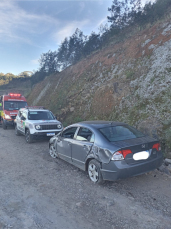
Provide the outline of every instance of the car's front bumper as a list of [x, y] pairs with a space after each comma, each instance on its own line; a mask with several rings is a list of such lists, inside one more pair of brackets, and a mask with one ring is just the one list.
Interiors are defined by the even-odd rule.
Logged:
[[159, 152], [157, 158], [154, 159], [149, 161], [145, 161], [141, 163], [132, 165], [128, 165], [125, 161], [126, 160], [118, 161], [111, 161], [107, 164], [102, 164], [101, 172], [104, 180], [108, 180], [113, 181], [120, 179], [123, 179], [128, 177], [135, 176], [151, 171], [157, 168], [162, 164], [163, 160], [163, 156], [162, 152]]
[[4, 118], [4, 122], [6, 126], [13, 126], [14, 124], [14, 120], [5, 120]]
[[52, 133], [56, 135], [57, 134], [60, 132], [61, 132], [61, 130], [59, 131], [55, 131], [41, 132], [35, 132], [34, 134], [30, 134], [34, 137], [32, 138], [46, 138], [50, 137], [50, 138], [54, 136], [55, 135], [49, 135], [49, 136], [47, 135]]

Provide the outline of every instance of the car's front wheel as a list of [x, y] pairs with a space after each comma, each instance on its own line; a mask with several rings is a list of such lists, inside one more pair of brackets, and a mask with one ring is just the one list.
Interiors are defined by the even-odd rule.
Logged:
[[5, 131], [7, 128], [7, 126], [5, 124], [4, 119], [2, 123], [2, 127]]
[[90, 161], [88, 167], [88, 173], [89, 177], [92, 182], [100, 184], [101, 183], [103, 183], [103, 180], [102, 175], [100, 169], [100, 163], [97, 161], [93, 159], [93, 160]]
[[29, 130], [27, 129], [25, 134], [25, 138], [27, 143], [32, 143], [33, 142], [33, 138], [32, 135], [31, 135]]
[[51, 144], [49, 148], [49, 153], [52, 158], [57, 158], [57, 154], [56, 150], [54, 146], [54, 144]]

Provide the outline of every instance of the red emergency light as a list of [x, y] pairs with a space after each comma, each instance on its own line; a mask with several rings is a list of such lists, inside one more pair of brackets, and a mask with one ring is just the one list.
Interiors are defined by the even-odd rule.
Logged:
[[21, 97], [21, 94], [11, 93], [8, 94], [12, 97]]

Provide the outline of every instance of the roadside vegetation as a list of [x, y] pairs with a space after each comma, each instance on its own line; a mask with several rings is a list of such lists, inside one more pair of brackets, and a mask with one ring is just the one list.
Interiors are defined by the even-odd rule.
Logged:
[[0, 73], [0, 86], [2, 86], [8, 84], [12, 81], [18, 81], [16, 80], [23, 81], [26, 79], [30, 78], [32, 76], [32, 72], [28, 71], [25, 71], [17, 75], [15, 75], [11, 73], [3, 74], [5, 73]]
[[110, 16], [108, 16], [108, 22], [111, 24], [110, 27], [106, 24], [105, 25], [101, 24], [99, 28], [99, 32], [97, 33], [93, 31], [89, 36], [83, 34], [83, 33], [78, 27], [75, 31], [70, 37], [66, 37], [61, 43], [58, 50], [53, 51], [49, 50], [48, 52], [41, 54], [39, 61], [40, 65], [39, 69], [33, 74], [32, 79], [33, 84], [38, 82], [42, 80], [47, 76], [53, 73], [61, 72], [61, 71], [70, 66], [75, 64], [82, 59], [86, 57], [94, 52], [103, 48], [108, 45], [111, 41], [111, 39], [116, 39], [122, 37], [122, 33], [126, 34], [128, 33], [127, 28], [131, 26], [136, 27], [140, 30], [150, 23], [151, 24], [164, 17], [168, 9], [171, 5], [171, 0], [158, 0], [153, 4], [150, 2], [143, 6], [141, 0], [113, 0], [112, 5], [108, 9]]
[[144, 7], [141, 0], [113, 0], [112, 5], [108, 9], [110, 16], [107, 17], [110, 24], [110, 26], [102, 24], [100, 25], [98, 33], [92, 31], [90, 35], [85, 35], [78, 27], [75, 31], [70, 37], [66, 37], [61, 43], [58, 49], [54, 51], [50, 50], [46, 53], [42, 53], [39, 60], [40, 65], [38, 70], [31, 72], [26, 71], [19, 74], [20, 75], [15, 75], [11, 73], [4, 74], [0, 72], [0, 86], [8, 84], [10, 81], [18, 79], [23, 80], [30, 77], [32, 85], [33, 85], [41, 81], [46, 77], [54, 73], [60, 72], [70, 66], [75, 64], [84, 58], [85, 58], [94, 52], [102, 49], [110, 43], [113, 39], [116, 41], [121, 38], [123, 33], [125, 38], [128, 32], [127, 28], [131, 26], [132, 27], [138, 27], [139, 30], [144, 29], [145, 25], [152, 24], [163, 17], [164, 17], [168, 9], [171, 5], [171, 0], [158, 0], [154, 3], [149, 2]]

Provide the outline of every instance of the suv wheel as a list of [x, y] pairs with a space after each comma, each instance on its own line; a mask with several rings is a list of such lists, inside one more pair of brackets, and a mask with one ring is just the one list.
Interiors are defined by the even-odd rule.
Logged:
[[27, 143], [32, 143], [33, 142], [33, 138], [31, 134], [30, 133], [29, 129], [27, 129], [25, 134], [25, 138]]
[[20, 134], [20, 132], [18, 130], [17, 125], [15, 125], [15, 133], [18, 137]]

